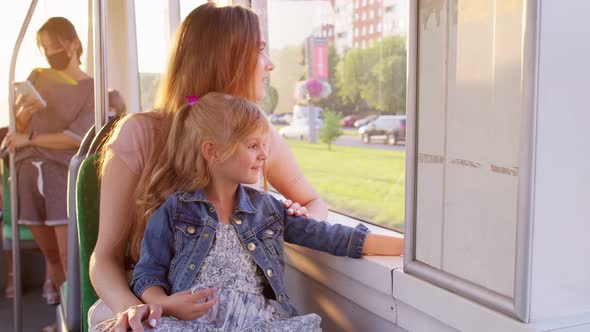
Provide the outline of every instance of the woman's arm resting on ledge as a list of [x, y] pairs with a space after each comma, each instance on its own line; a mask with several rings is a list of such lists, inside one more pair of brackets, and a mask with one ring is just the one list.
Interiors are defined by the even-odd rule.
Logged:
[[317, 220], [325, 220], [328, 214], [328, 208], [326, 204], [312, 186], [305, 178], [295, 159], [295, 158], [289, 147], [273, 127], [270, 134], [270, 155], [267, 164], [267, 177], [271, 185], [287, 199], [300, 204], [306, 208], [306, 211], [309, 216]]

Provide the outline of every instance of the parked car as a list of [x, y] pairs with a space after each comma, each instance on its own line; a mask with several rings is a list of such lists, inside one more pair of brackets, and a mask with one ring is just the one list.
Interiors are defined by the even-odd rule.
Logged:
[[269, 121], [272, 123], [270, 124], [283, 125], [288, 124], [287, 119], [285, 116], [288, 115], [285, 113], [281, 113], [283, 114], [271, 114], [269, 117]]
[[399, 143], [399, 141], [405, 141], [406, 131], [406, 115], [383, 115], [378, 117], [369, 123], [359, 128], [359, 134], [363, 142], [368, 144], [372, 141], [373, 137], [381, 137], [385, 143], [395, 145]]
[[340, 123], [341, 127], [354, 127], [354, 122], [358, 120], [357, 116], [353, 115], [349, 115], [344, 117], [340, 120]]
[[359, 128], [364, 125], [365, 125], [372, 121], [378, 117], [378, 115], [369, 115], [354, 122], [354, 127]]
[[[309, 140], [309, 125], [307, 119], [303, 120], [294, 121], [291, 125], [284, 127], [279, 130], [279, 134], [286, 139], [292, 139]], [[324, 122], [317, 118], [316, 123], [316, 132], [318, 138], [319, 136], [319, 131]]]
[[282, 118], [282, 119], [284, 122], [284, 124], [291, 124], [293, 121], [293, 114], [291, 113], [285, 113]]

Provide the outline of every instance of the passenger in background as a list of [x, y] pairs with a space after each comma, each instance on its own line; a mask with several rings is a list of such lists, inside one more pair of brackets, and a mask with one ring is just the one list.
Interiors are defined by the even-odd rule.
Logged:
[[108, 93], [109, 103], [109, 118], [116, 116], [120, 116], [126, 114], [126, 105], [124, 100], [118, 90], [114, 89], [109, 89]]
[[65, 280], [67, 268], [67, 225], [66, 202], [67, 176], [70, 160], [77, 150], [83, 137], [94, 122], [94, 80], [80, 68], [83, 49], [75, 29], [71, 22], [62, 17], [52, 17], [44, 23], [37, 33], [37, 44], [46, 56], [50, 68], [36, 69], [31, 72], [28, 79], [47, 103], [45, 108], [39, 100], [25, 94], [17, 96], [17, 133], [8, 134], [4, 142], [8, 151], [16, 151], [16, 169], [18, 177], [18, 217], [19, 223], [28, 225], [35, 240], [41, 249], [48, 263], [49, 272], [58, 289]]
[[[90, 264], [90, 274], [93, 286], [101, 298], [89, 311], [90, 332], [100, 322], [115, 315], [119, 318], [114, 331], [125, 331], [131, 328], [135, 331], [142, 331], [142, 320], [159, 319], [162, 309], [158, 304], [144, 304], [130, 291], [127, 273], [138, 259], [140, 246], [149, 214], [143, 207], [137, 204], [137, 194], [149, 188], [152, 206], [159, 206], [169, 194], [175, 191], [178, 185], [175, 174], [162, 174], [164, 180], [155, 187], [150, 187], [146, 181], [155, 175], [154, 165], [161, 156], [163, 142], [168, 134], [173, 114], [184, 104], [196, 96], [202, 96], [210, 92], [221, 92], [256, 102], [264, 98], [269, 75], [274, 66], [266, 53], [266, 44], [261, 35], [259, 19], [255, 13], [245, 7], [229, 6], [218, 7], [211, 2], [194, 9], [183, 21], [176, 34], [176, 41], [170, 53], [169, 63], [160, 87], [160, 95], [154, 111], [130, 115], [120, 122], [105, 147], [101, 178], [100, 224], [98, 238]], [[328, 214], [328, 207], [304, 176], [287, 144], [274, 129], [270, 129], [269, 152], [266, 175], [270, 184], [288, 199], [283, 203], [287, 213], [294, 216], [309, 215], [323, 220]]]

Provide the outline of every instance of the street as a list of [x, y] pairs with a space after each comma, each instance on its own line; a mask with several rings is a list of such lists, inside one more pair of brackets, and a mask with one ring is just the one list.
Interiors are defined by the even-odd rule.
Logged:
[[372, 142], [368, 144], [364, 144], [359, 136], [343, 135], [336, 139], [333, 143], [334, 145], [347, 146], [362, 147], [367, 148], [388, 150], [401, 151], [405, 150], [405, 141], [399, 145], [390, 145], [384, 144], [383, 140], [375, 137]]

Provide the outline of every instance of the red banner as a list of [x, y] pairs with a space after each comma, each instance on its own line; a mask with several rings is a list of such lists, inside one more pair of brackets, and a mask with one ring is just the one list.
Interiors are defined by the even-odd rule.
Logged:
[[326, 39], [317, 38], [313, 38], [311, 43], [312, 53], [312, 78], [327, 80], [329, 79], [328, 70], [328, 47]]

